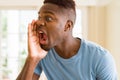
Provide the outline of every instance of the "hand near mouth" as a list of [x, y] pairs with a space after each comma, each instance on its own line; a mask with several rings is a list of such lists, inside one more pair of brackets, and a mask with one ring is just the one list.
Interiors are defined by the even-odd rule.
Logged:
[[31, 22], [28, 26], [28, 56], [31, 60], [32, 57], [33, 60], [37, 60], [38, 61], [42, 59], [47, 55], [47, 51], [44, 50], [40, 47], [38, 33], [37, 35], [36, 28], [36, 24], [35, 26], [36, 22], [37, 21], [33, 20], [32, 23]]

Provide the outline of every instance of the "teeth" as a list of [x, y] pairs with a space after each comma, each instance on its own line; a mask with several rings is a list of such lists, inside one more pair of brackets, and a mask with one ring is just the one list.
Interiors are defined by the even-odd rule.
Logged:
[[43, 33], [43, 31], [39, 31], [39, 33]]

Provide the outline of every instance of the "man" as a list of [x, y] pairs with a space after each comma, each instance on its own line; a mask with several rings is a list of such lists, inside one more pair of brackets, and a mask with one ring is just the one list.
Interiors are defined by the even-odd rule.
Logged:
[[44, 0], [44, 4], [41, 8], [38, 13], [39, 15], [38, 20], [33, 20], [31, 24], [28, 25], [28, 56], [26, 60], [26, 62], [20, 74], [17, 79], [18, 80], [38, 80], [42, 71], [44, 71], [45, 75], [46, 75], [48, 80], [117, 80], [115, 64], [113, 59], [109, 52], [101, 47], [91, 42], [78, 38], [74, 38], [72, 35], [72, 30], [75, 23], [76, 16], [75, 9], [75, 4], [73, 0]]

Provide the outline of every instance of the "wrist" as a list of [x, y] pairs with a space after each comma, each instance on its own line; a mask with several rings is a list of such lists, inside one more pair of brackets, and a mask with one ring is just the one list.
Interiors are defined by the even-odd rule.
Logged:
[[26, 60], [26, 62], [30, 63], [31, 65], [36, 66], [40, 60], [41, 59], [33, 58], [35, 57], [30, 57], [28, 56]]

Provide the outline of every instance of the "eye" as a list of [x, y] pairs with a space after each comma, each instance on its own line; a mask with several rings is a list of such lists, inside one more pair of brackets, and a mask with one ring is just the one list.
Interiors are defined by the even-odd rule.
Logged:
[[48, 16], [44, 19], [48, 22], [49, 22], [53, 20], [53, 18]]

